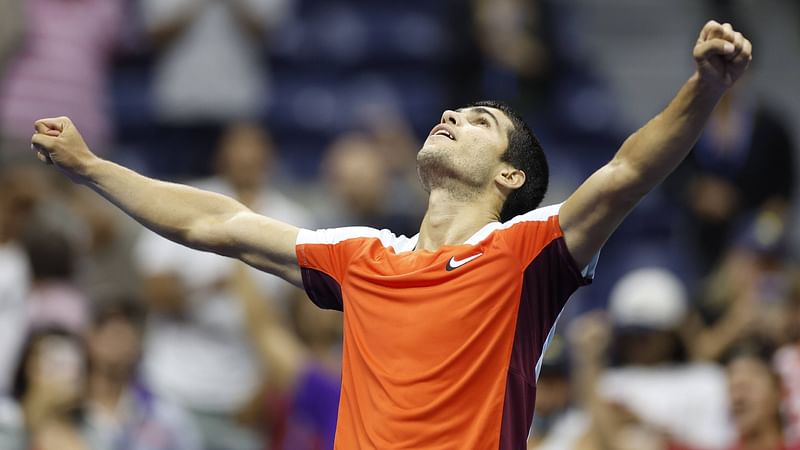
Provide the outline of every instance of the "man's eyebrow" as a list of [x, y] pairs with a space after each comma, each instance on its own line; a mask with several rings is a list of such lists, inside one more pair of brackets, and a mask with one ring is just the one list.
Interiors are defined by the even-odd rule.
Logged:
[[[490, 116], [495, 122], [496, 126], [499, 127], [499, 122], [496, 116], [488, 109], [483, 107], [478, 106], [474, 107], [465, 108], [467, 109], [471, 109], [479, 113], [480, 114], [486, 114]], [[457, 112], [463, 112], [465, 109], [462, 108], [457, 110]]]

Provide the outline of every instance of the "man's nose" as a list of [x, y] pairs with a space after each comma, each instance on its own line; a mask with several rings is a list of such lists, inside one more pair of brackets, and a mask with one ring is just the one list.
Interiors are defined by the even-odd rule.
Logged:
[[441, 119], [441, 123], [446, 123], [458, 126], [461, 121], [461, 114], [455, 111], [451, 110], [446, 110], [443, 114]]

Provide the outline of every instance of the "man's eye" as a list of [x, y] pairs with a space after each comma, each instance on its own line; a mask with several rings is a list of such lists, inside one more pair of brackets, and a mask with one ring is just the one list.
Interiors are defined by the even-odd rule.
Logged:
[[480, 118], [475, 122], [479, 125], [484, 126], [489, 126], [489, 122], [484, 118]]

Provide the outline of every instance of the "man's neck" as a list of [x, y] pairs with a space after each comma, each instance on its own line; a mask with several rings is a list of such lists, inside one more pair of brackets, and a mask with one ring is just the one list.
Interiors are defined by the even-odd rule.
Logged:
[[427, 211], [421, 226], [416, 250], [435, 251], [442, 246], [462, 244], [485, 225], [498, 219], [489, 202], [482, 199], [478, 196], [472, 200], [456, 199], [446, 191], [435, 190], [430, 193]]
[[122, 379], [118, 379], [100, 374], [91, 374], [89, 381], [89, 395], [94, 405], [98, 407], [107, 414], [114, 414], [118, 407], [119, 403], [127, 388], [128, 383]]

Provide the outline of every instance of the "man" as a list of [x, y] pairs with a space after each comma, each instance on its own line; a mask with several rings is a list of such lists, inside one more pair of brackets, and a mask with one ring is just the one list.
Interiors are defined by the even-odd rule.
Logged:
[[592, 277], [594, 259], [604, 242], [641, 198], [669, 174], [688, 153], [719, 98], [744, 72], [751, 58], [751, 44], [729, 25], [711, 21], [704, 26], [693, 50], [697, 69], [664, 111], [625, 141], [615, 157], [578, 188], [563, 204], [535, 210], [545, 193], [547, 173], [543, 152], [525, 124], [508, 108], [492, 102], [445, 113], [418, 153], [418, 172], [430, 198], [419, 234], [409, 239], [390, 232], [358, 227], [316, 231], [303, 230], [253, 213], [229, 197], [151, 179], [94, 156], [68, 118], [38, 120], [32, 143], [42, 161], [52, 162], [76, 182], [86, 184], [149, 228], [184, 245], [237, 258], [304, 288], [318, 306], [345, 310], [342, 390], [336, 440], [336, 448], [524, 448], [535, 401], [536, 363], [568, 295]]

